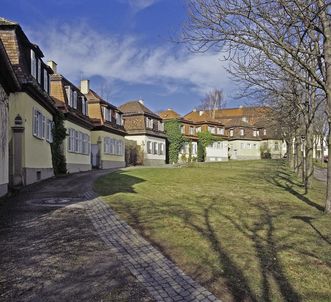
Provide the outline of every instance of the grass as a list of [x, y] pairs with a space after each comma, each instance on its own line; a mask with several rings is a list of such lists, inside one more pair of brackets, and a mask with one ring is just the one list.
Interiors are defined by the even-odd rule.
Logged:
[[232, 161], [225, 163], [212, 163], [197, 167], [175, 168], [153, 168], [122, 170], [99, 179], [95, 185], [96, 189], [119, 215], [173, 260], [188, 274], [210, 290], [224, 301], [331, 301], [331, 216], [323, 213], [325, 193], [325, 184], [317, 181], [308, 195], [304, 195], [299, 181], [285, 166], [282, 161]]

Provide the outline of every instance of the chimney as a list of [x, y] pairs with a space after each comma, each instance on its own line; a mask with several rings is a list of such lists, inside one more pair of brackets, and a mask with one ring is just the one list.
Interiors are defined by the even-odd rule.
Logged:
[[48, 66], [53, 70], [54, 74], [57, 74], [57, 63], [51, 60], [50, 59], [47, 63]]
[[138, 102], [143, 105], [144, 105], [144, 101], [141, 99], [139, 99]]
[[197, 111], [195, 107], [193, 110], [193, 112], [196, 112]]
[[199, 111], [199, 116], [202, 116], [204, 112], [205, 111], [200, 110], [202, 111]]
[[90, 89], [89, 84], [89, 80], [81, 80], [80, 87], [81, 92], [84, 94], [88, 94], [88, 93]]

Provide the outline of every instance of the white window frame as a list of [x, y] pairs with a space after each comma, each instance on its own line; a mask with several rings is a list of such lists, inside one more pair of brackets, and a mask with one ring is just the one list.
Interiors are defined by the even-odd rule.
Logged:
[[78, 101], [77, 91], [74, 90], [73, 93], [73, 108], [76, 109], [77, 109], [77, 105]]
[[235, 130], [231, 129], [229, 131], [229, 136], [232, 137], [234, 136], [234, 131]]
[[31, 66], [30, 65], [31, 69], [31, 74], [36, 80], [37, 78], [37, 60], [36, 55], [33, 49], [30, 50]]
[[68, 106], [73, 107], [72, 91], [71, 86], [65, 86], [65, 89], [68, 101]]
[[152, 147], [152, 142], [151, 141], [147, 141], [147, 145], [146, 143], [147, 149], [147, 154], [152, 154], [152, 150], [153, 152]]
[[33, 132], [33, 136], [39, 139], [45, 139], [46, 131], [46, 117], [42, 114], [40, 110], [33, 108], [33, 124], [32, 128]]
[[49, 83], [48, 76], [49, 78], [48, 73], [46, 69], [44, 69], [43, 74], [43, 87], [44, 91], [48, 93], [49, 91], [48, 85]]
[[240, 131], [240, 136], [244, 136], [245, 134], [245, 132], [243, 128], [241, 128]]

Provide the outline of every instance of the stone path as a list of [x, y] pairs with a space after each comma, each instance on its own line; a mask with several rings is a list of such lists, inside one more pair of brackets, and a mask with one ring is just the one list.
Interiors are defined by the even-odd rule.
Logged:
[[326, 182], [327, 180], [327, 169], [324, 169], [316, 167], [314, 169], [314, 177], [319, 180], [322, 181]]
[[165, 257], [155, 248], [132, 229], [129, 225], [119, 218], [117, 214], [98, 197], [94, 193], [90, 192], [85, 195], [91, 200], [87, 204], [88, 213], [91, 220], [101, 238], [107, 245], [119, 258], [127, 269], [145, 286], [156, 301], [207, 301], [219, 301], [216, 297], [185, 274], [172, 262]]

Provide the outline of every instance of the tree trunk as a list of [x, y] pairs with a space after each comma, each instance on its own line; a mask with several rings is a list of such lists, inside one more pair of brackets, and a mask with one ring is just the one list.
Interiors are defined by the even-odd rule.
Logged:
[[[331, 122], [331, 23], [328, 15], [326, 11], [327, 7], [325, 5], [325, 1], [319, 0], [318, 3], [319, 8], [321, 11], [321, 21], [323, 25], [324, 31], [324, 41], [323, 45], [324, 51], [324, 57], [326, 70], [325, 89], [327, 101], [327, 109], [329, 130], [328, 139], [328, 157], [331, 153], [331, 138], [330, 134]], [[327, 190], [326, 197], [325, 212], [331, 213], [331, 162], [329, 159], [327, 167]]]
[[312, 181], [314, 169], [313, 161], [313, 157], [314, 139], [312, 125], [309, 125], [306, 131], [305, 153], [305, 157], [304, 159], [305, 163], [304, 165], [305, 169], [304, 175], [305, 173], [304, 187], [305, 185], [305, 192], [307, 195], [309, 188], [311, 188]]

